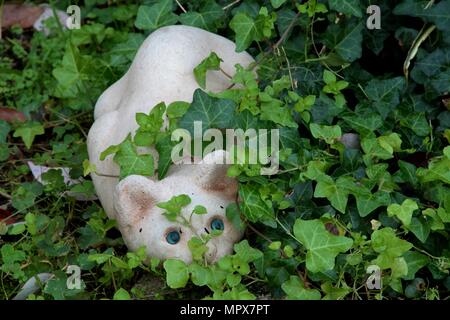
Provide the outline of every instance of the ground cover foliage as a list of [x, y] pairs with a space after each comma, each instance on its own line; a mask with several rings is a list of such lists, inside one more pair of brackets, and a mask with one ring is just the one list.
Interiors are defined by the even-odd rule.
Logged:
[[[28, 299], [184, 299], [188, 298], [241, 299], [269, 298], [280, 299], [447, 299], [450, 286], [450, 145], [450, 1], [389, 0], [369, 1], [209, 0], [191, 1], [151, 0], [138, 2], [94, 0], [79, 2], [60, 1], [52, 4], [63, 11], [70, 3], [81, 6], [82, 18], [81, 30], [63, 30], [56, 21], [50, 22], [51, 36], [16, 26], [3, 31], [0, 47], [0, 199], [0, 298], [12, 299], [27, 280], [39, 273], [53, 273], [53, 278]], [[135, 173], [164, 177], [170, 164], [170, 133], [177, 128], [192, 129], [192, 120], [203, 120], [205, 128], [280, 128], [280, 171], [274, 175], [260, 175], [260, 165], [232, 165], [228, 174], [239, 179], [239, 204], [227, 207], [227, 215], [237, 225], [248, 224], [244, 240], [234, 246], [235, 252], [210, 266], [202, 258], [207, 239], [193, 239], [189, 244], [196, 262], [189, 266], [175, 259], [162, 262], [152, 259], [147, 265], [144, 250], [128, 253], [114, 222], [107, 219], [98, 201], [78, 201], [74, 194], [90, 197], [95, 191], [87, 173], [95, 169], [87, 162], [86, 135], [93, 121], [93, 107], [100, 94], [126, 71], [145, 36], [161, 27], [174, 24], [190, 25], [218, 33], [236, 42], [238, 51], [247, 50], [258, 63], [247, 69], [238, 66], [232, 82], [239, 85], [215, 95], [197, 89], [192, 103], [161, 104], [150, 113], [136, 116], [140, 127], [137, 135], [107, 150], [105, 155], [114, 153], [123, 177]], [[32, 177], [27, 161], [50, 167], [69, 167], [72, 180], [84, 177], [84, 181], [67, 186], [60, 170], [51, 170], [43, 175], [44, 185]], [[204, 88], [206, 71], [220, 69], [220, 57], [213, 54], [195, 69], [196, 80]], [[381, 269], [382, 290], [368, 290], [366, 283], [368, 266], [376, 265]], [[67, 289], [67, 265], [80, 265], [82, 273], [80, 289]], [[381, 7], [381, 29], [370, 30], [366, 25], [368, 5]], [[181, 196], [162, 205], [172, 220], [190, 200]], [[156, 164], [146, 155], [137, 154], [137, 146], [155, 146], [161, 157]], [[163, 112], [167, 111], [171, 124], [165, 132], [159, 132]], [[135, 285], [143, 277], [150, 277], [148, 288]], [[202, 214], [204, 208], [198, 207], [195, 214]], [[224, 117], [210, 117], [220, 112]]]

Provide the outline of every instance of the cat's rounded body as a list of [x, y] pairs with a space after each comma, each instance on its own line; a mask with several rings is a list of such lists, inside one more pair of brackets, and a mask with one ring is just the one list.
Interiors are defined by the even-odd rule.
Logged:
[[[155, 206], [159, 202], [169, 201], [172, 196], [187, 194], [193, 199], [183, 214], [188, 215], [193, 206], [200, 204], [208, 209], [208, 215], [196, 215], [193, 219], [193, 226], [197, 233], [207, 232], [212, 217], [220, 216], [225, 225], [223, 235], [210, 241], [208, 254], [212, 261], [231, 251], [233, 243], [240, 238], [241, 232], [235, 229], [225, 218], [225, 207], [235, 199], [237, 186], [235, 181], [226, 177], [226, 166], [201, 163], [196, 165], [176, 165], [172, 167], [166, 178], [160, 181], [140, 176], [130, 176], [121, 181], [114, 177], [119, 175], [119, 169], [110, 155], [103, 161], [99, 160], [100, 155], [107, 147], [121, 143], [129, 133], [134, 133], [138, 126], [135, 120], [136, 112], [148, 113], [156, 105], [161, 102], [168, 104], [174, 101], [192, 101], [194, 91], [199, 88], [192, 70], [213, 51], [222, 59], [221, 68], [228, 74], [234, 74], [234, 64], [248, 65], [254, 60], [246, 53], [235, 53], [235, 44], [227, 39], [201, 29], [184, 26], [172, 26], [162, 28], [152, 33], [142, 44], [126, 74], [103, 93], [97, 102], [94, 114], [95, 121], [89, 132], [87, 144], [90, 162], [96, 165], [97, 174], [91, 174], [97, 194], [104, 209], [109, 217], [118, 221], [118, 226], [128, 247], [133, 250], [146, 244], [148, 255], [163, 259], [174, 257], [190, 262], [191, 256], [186, 244], [192, 230], [181, 230], [181, 240], [176, 244], [165, 243], [168, 229], [181, 227], [169, 222], [162, 214], [163, 210]], [[231, 84], [229, 80], [222, 72], [212, 71], [207, 73], [206, 90], [216, 92], [224, 90]], [[144, 150], [153, 154], [156, 161], [158, 156], [155, 149]], [[209, 157], [223, 157], [224, 153], [219, 151]]]

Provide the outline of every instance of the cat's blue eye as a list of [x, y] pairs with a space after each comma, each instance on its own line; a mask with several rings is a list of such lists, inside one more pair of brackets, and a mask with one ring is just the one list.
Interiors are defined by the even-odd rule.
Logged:
[[222, 219], [216, 218], [211, 221], [211, 228], [212, 230], [223, 231], [224, 229], [224, 223]]
[[166, 236], [166, 241], [170, 244], [174, 245], [178, 243], [180, 240], [180, 233], [177, 231], [170, 231]]

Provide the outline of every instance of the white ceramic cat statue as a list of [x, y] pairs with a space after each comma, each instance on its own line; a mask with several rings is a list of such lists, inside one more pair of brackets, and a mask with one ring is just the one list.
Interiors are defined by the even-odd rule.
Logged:
[[[108, 156], [104, 161], [100, 161], [99, 156], [107, 147], [121, 143], [129, 133], [134, 133], [138, 126], [135, 120], [136, 113], [141, 112], [148, 113], [152, 107], [161, 102], [168, 104], [175, 101], [192, 101], [194, 91], [199, 88], [192, 70], [213, 51], [222, 59], [221, 68], [228, 74], [234, 74], [236, 64], [246, 66], [253, 62], [252, 57], [246, 53], [236, 53], [234, 43], [224, 37], [196, 28], [185, 26], [168, 26], [155, 31], [143, 42], [126, 74], [103, 93], [97, 101], [94, 114], [95, 121], [89, 132], [87, 143], [90, 162], [96, 165], [97, 174], [91, 174], [98, 197], [109, 218], [116, 219], [125, 242], [129, 249], [134, 250], [144, 245], [147, 249], [147, 255], [161, 259], [178, 258], [188, 263], [193, 260], [186, 242], [195, 234], [210, 233], [212, 229], [223, 229], [223, 233], [208, 242], [207, 258], [211, 263], [224, 255], [232, 252], [233, 244], [242, 237], [242, 232], [238, 230], [225, 218], [225, 207], [236, 199], [237, 181], [226, 176], [226, 165], [212, 165], [208, 160], [226, 157], [225, 151], [216, 151], [206, 156], [200, 164], [185, 165], [173, 165], [167, 176], [159, 182], [154, 178], [132, 175], [120, 181], [113, 176], [119, 176], [119, 168], [113, 161], [112, 156]], [[192, 216], [192, 228], [187, 228], [179, 224], [171, 222], [163, 214], [164, 210], [156, 206], [158, 203], [167, 201], [179, 194], [187, 194], [193, 201], [183, 210], [182, 215], [188, 219], [195, 205], [201, 205], [207, 208], [207, 214]], [[206, 80], [206, 91], [219, 92], [231, 85], [229, 79], [220, 71], [209, 71]], [[152, 153], [157, 161], [157, 152], [153, 149], [143, 150]]]

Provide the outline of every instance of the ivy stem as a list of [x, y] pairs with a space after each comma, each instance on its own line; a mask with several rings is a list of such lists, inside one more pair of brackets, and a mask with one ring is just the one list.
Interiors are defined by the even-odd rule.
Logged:
[[175, 0], [177, 4], [184, 13], [186, 13], [187, 12], [185, 8], [183, 7], [179, 1], [180, 0]]
[[232, 76], [230, 75], [220, 67], [219, 68], [219, 69], [227, 78], [232, 79]]
[[277, 216], [275, 219], [276, 221], [282, 228], [286, 233], [287, 234], [300, 244], [303, 245], [290, 231], [291, 230], [289, 230], [282, 224], [278, 218]]
[[236, 0], [231, 3], [227, 5], [222, 8], [224, 11], [228, 9], [241, 1], [242, 0]]
[[439, 260], [442, 258], [434, 256], [427, 252], [415, 246], [413, 246], [414, 249], [428, 256], [433, 259], [438, 260]]

